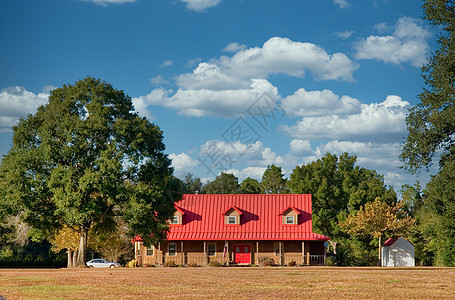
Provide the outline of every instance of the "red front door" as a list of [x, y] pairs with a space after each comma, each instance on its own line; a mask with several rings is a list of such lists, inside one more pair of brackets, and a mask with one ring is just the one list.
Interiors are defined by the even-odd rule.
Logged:
[[251, 262], [251, 245], [234, 245], [234, 259], [235, 263], [241, 263], [250, 264]]

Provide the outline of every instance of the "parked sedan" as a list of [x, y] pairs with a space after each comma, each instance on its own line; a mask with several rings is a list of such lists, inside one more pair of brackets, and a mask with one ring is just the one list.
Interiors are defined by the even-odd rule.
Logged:
[[91, 268], [113, 268], [122, 266], [119, 263], [113, 262], [108, 261], [104, 259], [92, 259], [86, 263], [87, 266]]

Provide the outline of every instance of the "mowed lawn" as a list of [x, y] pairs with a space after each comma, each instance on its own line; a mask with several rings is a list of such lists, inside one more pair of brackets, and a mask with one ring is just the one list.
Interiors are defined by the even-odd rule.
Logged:
[[95, 299], [217, 299], [225, 298], [232, 299], [301, 299], [306, 297], [331, 299], [348, 298], [383, 298], [425, 298], [430, 299], [455, 298], [455, 268], [359, 268], [325, 267], [269, 267], [263, 268], [251, 267], [223, 268], [203, 267], [195, 268], [188, 267], [184, 268], [89, 269], [0, 269], [0, 295], [7, 299], [60, 299], [64, 298]]

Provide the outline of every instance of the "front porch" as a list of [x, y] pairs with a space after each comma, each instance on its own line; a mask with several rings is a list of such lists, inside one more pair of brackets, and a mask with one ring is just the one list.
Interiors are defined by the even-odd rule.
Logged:
[[214, 261], [224, 265], [264, 265], [265, 261], [271, 262], [275, 265], [325, 265], [325, 248], [323, 242], [319, 241], [208, 241], [168, 241], [149, 248], [144, 247], [141, 242], [135, 242], [135, 257], [139, 265], [163, 265], [167, 263], [173, 262], [178, 265], [207, 265]]

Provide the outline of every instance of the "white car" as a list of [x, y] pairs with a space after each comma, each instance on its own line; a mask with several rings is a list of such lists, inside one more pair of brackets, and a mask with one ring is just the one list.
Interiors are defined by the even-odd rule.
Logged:
[[98, 259], [93, 259], [87, 262], [86, 265], [91, 268], [114, 268], [122, 266], [118, 263], [114, 262], [110, 262], [104, 259], [100, 259], [100, 258]]

